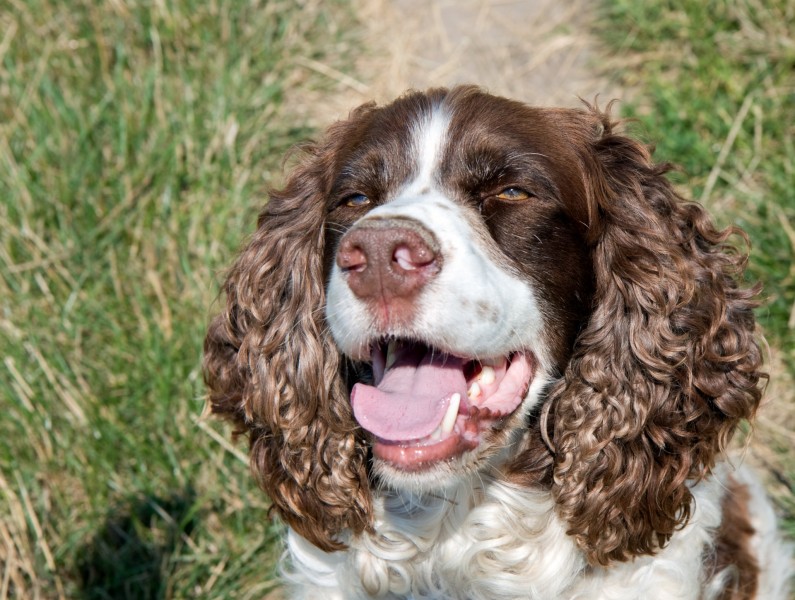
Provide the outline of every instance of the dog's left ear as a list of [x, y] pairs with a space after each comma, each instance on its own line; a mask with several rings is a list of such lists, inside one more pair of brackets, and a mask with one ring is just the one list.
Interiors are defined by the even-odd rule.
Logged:
[[553, 489], [559, 514], [592, 564], [605, 564], [655, 552], [689, 520], [693, 499], [688, 484], [707, 476], [741, 419], [751, 419], [760, 401], [761, 355], [755, 336], [754, 306], [758, 288], [745, 289], [741, 277], [748, 256], [728, 242], [738, 229], [716, 230], [702, 207], [680, 199], [664, 176], [669, 167], [652, 163], [649, 150], [633, 139], [614, 133], [610, 117], [593, 110], [592, 126], [600, 132], [582, 152], [591, 220], [589, 232], [596, 283], [593, 314], [576, 341], [573, 356], [562, 379], [551, 389], [545, 423], [554, 450]]
[[272, 500], [274, 509], [294, 530], [324, 551], [342, 550], [347, 532], [359, 533], [370, 526], [372, 509], [367, 468], [367, 451], [351, 412], [346, 385], [340, 372], [342, 358], [327, 330], [324, 314], [325, 301], [324, 260], [326, 201], [338, 145], [347, 137], [348, 121], [332, 126], [323, 142], [309, 146], [303, 161], [291, 173], [284, 189], [274, 192], [259, 217], [258, 228], [229, 271], [225, 282], [226, 306], [211, 324], [205, 340], [204, 372], [212, 411], [235, 422], [239, 432], [249, 435], [251, 471]]

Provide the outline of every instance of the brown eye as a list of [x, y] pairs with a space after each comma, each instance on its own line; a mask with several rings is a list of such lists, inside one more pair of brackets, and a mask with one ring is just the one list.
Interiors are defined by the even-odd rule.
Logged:
[[509, 187], [504, 189], [495, 195], [495, 198], [502, 200], [511, 201], [521, 201], [529, 199], [531, 196], [531, 194], [519, 188]]
[[363, 194], [357, 193], [345, 197], [340, 204], [352, 208], [358, 208], [363, 207], [368, 205], [372, 202], [368, 197]]

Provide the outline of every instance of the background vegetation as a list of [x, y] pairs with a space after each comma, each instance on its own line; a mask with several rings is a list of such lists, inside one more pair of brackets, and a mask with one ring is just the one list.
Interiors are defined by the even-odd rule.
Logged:
[[795, 4], [782, 0], [641, 2], [618, 0], [607, 3], [602, 27], [604, 37], [620, 57], [626, 57], [633, 66], [614, 73], [631, 89], [637, 90], [637, 98], [622, 107], [625, 115], [639, 118], [647, 138], [657, 143], [657, 156], [681, 165], [679, 181], [688, 186], [688, 193], [709, 207], [725, 223], [737, 223], [748, 231], [753, 241], [752, 277], [765, 282], [767, 304], [759, 315], [769, 339], [785, 353], [791, 369], [795, 362], [795, 39]]
[[[267, 186], [278, 177], [284, 149], [311, 133], [296, 116], [303, 93], [326, 85], [306, 64], [350, 70], [358, 29], [346, 1], [213, 0], [102, 1], [8, 0], [0, 5], [0, 411], [0, 598], [259, 598], [273, 586], [272, 566], [279, 550], [263, 496], [252, 485], [241, 449], [230, 445], [226, 428], [202, 420], [201, 341], [224, 268], [250, 228]], [[681, 179], [726, 222], [738, 221], [754, 238], [753, 275], [765, 282], [769, 303], [758, 313], [773, 347], [780, 378], [795, 372], [795, 149], [793, 145], [795, 49], [793, 7], [785, 0], [650, 2], [606, 1], [600, 31], [614, 57], [613, 74], [634, 92], [624, 111], [639, 118], [644, 136], [658, 141], [658, 156], [684, 165]], [[785, 418], [779, 421], [770, 455], [781, 509], [792, 518], [793, 438]], [[791, 393], [781, 406], [795, 405]]]
[[227, 442], [228, 430], [199, 420], [203, 408], [200, 356], [204, 330], [218, 292], [220, 274], [251, 227], [267, 186], [288, 146], [310, 133], [285, 111], [291, 101], [284, 90], [319, 86], [296, 61], [296, 57], [341, 61], [346, 52], [335, 19], [350, 20], [339, 3], [205, 0], [156, 2], [31, 0], [2, 4], [0, 11], [0, 402], [0, 598], [128, 598], [261, 597], [272, 583], [272, 563], [279, 550], [266, 517], [266, 500], [251, 484], [244, 456]]

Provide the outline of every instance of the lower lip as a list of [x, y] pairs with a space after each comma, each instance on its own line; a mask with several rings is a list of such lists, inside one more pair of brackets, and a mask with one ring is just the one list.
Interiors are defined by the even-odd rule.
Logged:
[[416, 472], [429, 469], [438, 463], [458, 456], [464, 452], [473, 449], [477, 446], [477, 442], [465, 440], [461, 435], [454, 433], [436, 443], [412, 445], [387, 443], [375, 439], [373, 445], [373, 452], [376, 457], [406, 472]]

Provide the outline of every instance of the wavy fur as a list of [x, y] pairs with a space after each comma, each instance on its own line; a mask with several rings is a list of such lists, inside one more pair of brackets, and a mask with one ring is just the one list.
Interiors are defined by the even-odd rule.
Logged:
[[325, 195], [330, 181], [338, 136], [331, 133], [325, 144], [307, 146], [304, 162], [294, 169], [283, 191], [272, 192], [270, 201], [259, 217], [257, 230], [232, 267], [225, 280], [226, 309], [213, 320], [206, 338], [204, 369], [212, 412], [232, 419], [240, 432], [249, 432], [251, 469], [262, 489], [269, 495], [278, 514], [295, 530], [327, 552], [345, 547], [339, 535], [344, 531], [362, 532], [370, 524], [371, 502], [366, 465], [367, 452], [351, 414], [347, 387], [340, 373], [341, 358], [332, 339], [325, 333], [324, 242]]
[[727, 242], [734, 233], [748, 241], [739, 229], [716, 230], [703, 208], [679, 198], [664, 175], [669, 165], [654, 165], [647, 149], [635, 140], [615, 133], [609, 116], [592, 111], [604, 130], [584, 159], [588, 167], [596, 290], [593, 315], [577, 340], [575, 352], [562, 380], [552, 389], [546, 408], [553, 432], [554, 489], [559, 511], [591, 563], [604, 564], [659, 550], [690, 518], [692, 495], [686, 482], [706, 477], [740, 421], [752, 418], [761, 400], [761, 353], [755, 337], [754, 310], [759, 287], [744, 288], [741, 277], [748, 255]]

